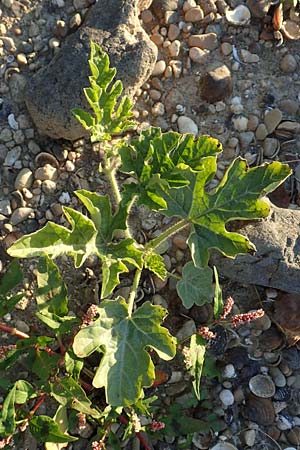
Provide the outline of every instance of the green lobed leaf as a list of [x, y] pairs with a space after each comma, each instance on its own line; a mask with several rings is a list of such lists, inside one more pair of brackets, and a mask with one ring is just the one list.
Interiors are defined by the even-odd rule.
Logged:
[[15, 430], [16, 426], [15, 419], [15, 407], [14, 405], [15, 401], [16, 387], [16, 383], [9, 392], [4, 400], [0, 414], [0, 437], [7, 437], [12, 435]]
[[158, 209], [165, 206], [164, 202], [160, 195], [157, 195], [156, 186], [163, 184], [167, 190], [170, 186], [178, 188], [188, 185], [189, 181], [182, 175], [182, 168], [187, 167], [197, 171], [202, 170], [203, 163], [203, 159], [209, 156], [218, 154], [221, 150], [221, 144], [215, 139], [208, 136], [203, 136], [195, 140], [194, 135], [190, 134], [182, 135], [175, 132], [162, 133], [160, 128], [151, 128], [142, 132], [138, 139], [132, 140], [129, 145], [123, 145], [119, 151], [122, 161], [122, 165], [120, 170], [126, 173], [134, 173], [138, 180], [138, 184], [124, 185], [125, 193], [130, 198], [133, 190], [139, 197], [138, 204], [144, 204], [154, 209]]
[[40, 260], [37, 270], [37, 281], [38, 287], [36, 295], [36, 300], [38, 307], [38, 317], [53, 329], [58, 329], [61, 323], [61, 319], [68, 314], [68, 305], [67, 288], [61, 277], [57, 265], [49, 258], [47, 257]]
[[[101, 297], [108, 297], [119, 282], [119, 275], [128, 271], [128, 264], [141, 269], [143, 264], [143, 255], [133, 239], [124, 239], [119, 242], [114, 242], [113, 239], [117, 231], [126, 229], [127, 225], [128, 206], [119, 210], [116, 214], [112, 214], [111, 204], [108, 196], [103, 196], [83, 190], [75, 192], [88, 210], [93, 220], [73, 209], [64, 207], [64, 213], [71, 226], [71, 230], [60, 225], [50, 222], [43, 228], [31, 234], [24, 236], [14, 243], [7, 251], [11, 256], [24, 258], [47, 255], [53, 258], [63, 254], [67, 254], [73, 257], [75, 262], [75, 267], [80, 267], [89, 256], [95, 254], [101, 259], [103, 275]], [[44, 315], [43, 320], [48, 319], [47, 325], [54, 327], [56, 321]]]
[[195, 304], [200, 306], [206, 303], [211, 303], [213, 295], [212, 284], [212, 269], [208, 267], [195, 267], [193, 262], [191, 261], [186, 263], [183, 269], [182, 274], [182, 279], [178, 282], [176, 287], [178, 294], [181, 299], [183, 304], [187, 309], [191, 308]]
[[135, 403], [142, 396], [142, 387], [151, 386], [155, 378], [154, 366], [146, 348], [153, 348], [163, 360], [168, 360], [174, 357], [176, 352], [175, 339], [171, 337], [167, 329], [160, 325], [166, 313], [164, 309], [158, 306], [153, 306], [148, 301], [135, 311], [131, 317], [128, 316], [128, 305], [122, 297], [112, 301], [103, 301], [98, 309], [99, 318], [90, 325], [80, 330], [74, 339], [73, 349], [76, 355], [83, 358], [98, 350], [104, 354], [94, 377], [93, 384], [96, 388], [105, 387], [107, 403], [113, 406], [127, 406]]
[[151, 253], [146, 255], [145, 260], [145, 268], [151, 271], [158, 277], [163, 280], [165, 280], [167, 276], [167, 270], [162, 256], [157, 254], [158, 253]]
[[80, 373], [82, 369], [84, 364], [83, 360], [77, 357], [74, 353], [72, 349], [69, 349], [65, 354], [65, 368], [67, 373], [73, 378], [78, 381]]
[[193, 386], [194, 392], [196, 396], [199, 401], [201, 400], [201, 388], [200, 390], [201, 379], [204, 363], [205, 354], [206, 350], [206, 343], [204, 339], [197, 334], [191, 335], [190, 344], [190, 351], [191, 365], [190, 372], [194, 378], [193, 382]]
[[215, 282], [215, 290], [214, 294], [213, 311], [214, 318], [215, 320], [219, 318], [223, 313], [223, 310], [224, 306], [223, 301], [222, 290], [219, 283], [219, 279], [217, 269], [215, 266], [213, 267]]
[[133, 105], [127, 95], [120, 99], [123, 89], [122, 82], [119, 80], [113, 83], [116, 73], [116, 68], [109, 68], [109, 56], [96, 44], [91, 42], [91, 50], [89, 62], [91, 73], [89, 78], [90, 86], [84, 89], [85, 96], [94, 114], [94, 116], [80, 108], [75, 108], [72, 112], [82, 125], [91, 132], [91, 141], [95, 142], [99, 141], [110, 140], [112, 134], [119, 134], [125, 131], [133, 128], [135, 124], [132, 120], [133, 115], [131, 111]]
[[161, 212], [168, 216], [176, 216], [185, 218], [192, 223], [192, 229], [188, 241], [194, 263], [196, 267], [206, 266], [209, 258], [209, 248], [216, 248], [226, 256], [233, 257], [240, 253], [245, 253], [255, 250], [254, 245], [245, 237], [238, 233], [227, 231], [226, 224], [230, 221], [244, 219], [248, 220], [266, 217], [269, 212], [269, 203], [259, 199], [274, 189], [286, 179], [291, 173], [289, 166], [276, 161], [271, 163], [248, 169], [246, 161], [239, 158], [232, 163], [226, 172], [223, 179], [214, 191], [210, 193], [206, 192], [206, 186], [215, 174], [216, 168], [216, 157], [207, 157], [203, 162], [203, 171], [196, 173], [186, 169], [184, 176], [189, 182], [189, 186], [178, 189], [167, 189], [160, 185], [159, 192], [168, 206]]
[[73, 437], [68, 434], [61, 431], [59, 426], [54, 419], [50, 418], [49, 416], [39, 415], [40, 416], [35, 416], [31, 419], [29, 424], [29, 428], [31, 432], [38, 442], [43, 443], [49, 442], [56, 443], [73, 442], [77, 440], [78, 438]]
[[91, 416], [95, 418], [100, 418], [100, 413], [96, 409], [91, 407], [92, 403], [91, 402], [86, 395], [85, 392], [79, 384], [71, 377], [59, 379], [52, 385], [51, 394], [61, 405], [71, 408], [83, 413]]

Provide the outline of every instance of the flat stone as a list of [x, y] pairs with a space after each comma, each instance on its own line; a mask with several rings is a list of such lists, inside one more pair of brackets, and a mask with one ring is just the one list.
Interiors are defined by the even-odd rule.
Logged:
[[71, 110], [76, 107], [89, 108], [83, 92], [84, 87], [89, 86], [88, 77], [90, 73], [88, 62], [90, 51], [90, 40], [102, 47], [109, 55], [112, 67], [117, 68], [117, 78], [122, 80], [125, 88], [125, 93], [132, 97], [137, 89], [141, 87], [151, 74], [157, 57], [157, 49], [140, 24], [139, 15], [142, 9], [149, 6], [150, 1], [136, 0], [99, 0], [89, 10], [83, 23], [76, 32], [67, 36], [61, 49], [57, 51], [52, 61], [33, 76], [29, 83], [25, 95], [26, 104], [32, 118], [40, 133], [55, 138], [62, 138], [75, 141], [87, 133], [72, 114]]
[[179, 104], [184, 104], [184, 97], [182, 93], [176, 88], [175, 87], [170, 90], [166, 96], [165, 101], [165, 107], [167, 114], [176, 112], [176, 106]]
[[226, 65], [221, 65], [209, 71], [205, 74], [201, 80], [200, 85], [201, 97], [209, 103], [214, 103], [218, 101], [223, 100], [232, 94], [233, 85], [230, 71]]
[[256, 130], [256, 138], [259, 140], [263, 140], [267, 137], [268, 133], [268, 132], [267, 128], [265, 124], [259, 124]]
[[168, 31], [168, 38], [170, 41], [174, 41], [179, 36], [180, 32], [180, 31], [179, 27], [175, 24], [170, 24]]
[[153, 1], [151, 5], [151, 9], [157, 17], [161, 19], [164, 18], [166, 12], [169, 11], [176, 11], [179, 7], [179, 0], [153, 0]]
[[270, 287], [291, 293], [300, 293], [300, 259], [299, 244], [300, 222], [300, 211], [296, 210], [284, 209], [271, 205], [271, 213], [268, 218], [260, 221], [254, 221], [237, 231], [249, 239], [255, 246], [257, 250], [253, 255], [239, 255], [234, 259], [225, 258], [215, 251], [210, 261], [217, 266], [219, 271], [222, 275], [240, 283], [253, 284]]
[[35, 179], [43, 181], [48, 180], [56, 181], [54, 180], [56, 180], [58, 176], [58, 172], [57, 169], [49, 164], [45, 164], [44, 167], [39, 167], [41, 168], [36, 169], [34, 176], [35, 176]]
[[11, 225], [17, 225], [27, 219], [34, 211], [32, 208], [26, 207], [22, 207], [15, 209], [11, 216], [10, 221]]
[[28, 168], [23, 168], [18, 174], [15, 180], [15, 181], [14, 185], [16, 190], [25, 188], [29, 189], [31, 187], [33, 180], [33, 175], [32, 171]]
[[277, 108], [275, 108], [270, 111], [267, 112], [264, 119], [264, 122], [268, 131], [268, 134], [271, 134], [276, 128], [281, 121], [282, 119], [282, 111]]
[[198, 133], [198, 127], [194, 121], [190, 118], [185, 116], [180, 116], [178, 119], [177, 123], [178, 123], [179, 132], [183, 134], [188, 133], [194, 134], [196, 137]]
[[191, 35], [188, 40], [188, 43], [190, 47], [198, 47], [202, 49], [211, 50], [215, 50], [218, 46], [218, 38], [216, 33], [205, 33], [207, 34]]

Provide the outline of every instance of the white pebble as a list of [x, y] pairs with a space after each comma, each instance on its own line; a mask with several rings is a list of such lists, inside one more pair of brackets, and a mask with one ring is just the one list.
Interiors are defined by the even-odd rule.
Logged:
[[230, 379], [236, 377], [236, 374], [234, 366], [231, 364], [227, 364], [224, 368], [222, 374], [224, 378], [228, 378]]
[[13, 113], [12, 113], [10, 114], [9, 114], [7, 119], [8, 121], [9, 126], [14, 130], [18, 130], [19, 129], [19, 125], [15, 118]]
[[70, 203], [71, 199], [71, 197], [69, 193], [67, 192], [62, 192], [62, 193], [59, 198], [60, 199], [58, 199], [60, 203], [65, 204]]
[[234, 398], [233, 394], [230, 390], [226, 389], [225, 389], [220, 392], [219, 397], [224, 406], [230, 406], [234, 404]]
[[183, 134], [188, 133], [194, 134], [196, 137], [198, 133], [198, 127], [196, 123], [190, 118], [186, 116], [180, 116], [178, 119], [177, 123], [178, 123], [179, 132]]

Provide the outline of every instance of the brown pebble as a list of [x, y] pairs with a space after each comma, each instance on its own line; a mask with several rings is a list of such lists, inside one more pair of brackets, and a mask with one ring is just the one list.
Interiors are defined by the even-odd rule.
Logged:
[[217, 48], [218, 47], [218, 43], [217, 34], [215, 33], [209, 33], [205, 34], [193, 35], [189, 37], [188, 43], [190, 47], [198, 47], [202, 49], [213, 50]]
[[184, 17], [186, 22], [197, 22], [203, 19], [204, 17], [204, 15], [202, 10], [199, 5], [190, 9], [186, 12]]
[[287, 54], [281, 59], [280, 64], [280, 69], [285, 73], [291, 73], [295, 71], [297, 66], [297, 62], [293, 55], [289, 54]]
[[170, 24], [168, 31], [168, 35], [167, 35], [169, 40], [171, 41], [176, 40], [180, 33], [180, 30], [178, 26], [174, 24]]
[[285, 99], [280, 102], [280, 109], [290, 115], [294, 115], [297, 113], [299, 105], [298, 104], [295, 100]]
[[268, 133], [268, 131], [265, 125], [266, 124], [259, 124], [256, 130], [256, 138], [259, 140], [263, 140], [267, 137]]
[[298, 427], [296, 426], [287, 433], [287, 438], [290, 443], [298, 446], [300, 443], [300, 427]]

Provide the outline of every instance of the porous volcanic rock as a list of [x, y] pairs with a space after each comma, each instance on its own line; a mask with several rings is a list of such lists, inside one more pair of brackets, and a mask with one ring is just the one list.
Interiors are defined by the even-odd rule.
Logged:
[[258, 221], [254, 221], [237, 231], [248, 237], [251, 242], [255, 244], [257, 251], [252, 255], [239, 255], [234, 259], [225, 258], [218, 253], [213, 253], [212, 258], [212, 262], [217, 266], [220, 273], [231, 279], [242, 283], [253, 284], [279, 289], [286, 292], [293, 293], [300, 293], [300, 211], [280, 208], [271, 204], [271, 212], [268, 218]]
[[89, 85], [88, 80], [89, 72], [88, 59], [90, 51], [90, 41], [97, 43], [109, 54], [111, 65], [117, 69], [117, 77], [123, 81], [126, 95], [133, 96], [136, 91], [149, 77], [155, 64], [157, 53], [157, 48], [142, 28], [138, 16], [141, 10], [150, 5], [151, 1], [147, 0], [99, 0], [89, 11], [83, 24], [75, 33], [67, 37], [63, 46], [48, 66], [43, 68], [29, 81], [25, 99], [27, 107], [34, 122], [40, 133], [55, 138], [62, 138], [70, 140], [75, 140], [85, 135], [85, 131], [71, 113], [71, 108], [80, 107], [88, 109], [87, 103], [83, 93], [83, 88]]

